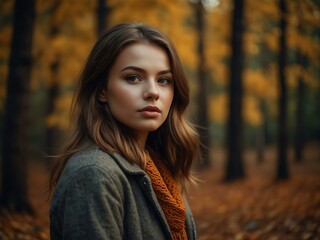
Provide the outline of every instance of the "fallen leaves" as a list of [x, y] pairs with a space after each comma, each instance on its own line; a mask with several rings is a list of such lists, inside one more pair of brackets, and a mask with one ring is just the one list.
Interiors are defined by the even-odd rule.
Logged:
[[200, 183], [200, 186], [192, 188], [189, 202], [194, 215], [200, 240], [296, 240], [320, 240], [320, 162], [318, 158], [306, 160], [301, 166], [291, 161], [291, 179], [283, 182], [274, 182], [270, 175], [265, 174], [270, 165], [274, 164], [274, 160], [266, 160], [263, 165], [258, 165], [253, 161], [246, 160], [248, 177], [244, 180], [232, 183], [221, 183], [222, 175], [221, 171], [223, 163], [219, 163], [222, 159], [214, 159], [215, 166], [211, 169], [207, 170], [201, 174], [204, 183]]
[[48, 226], [43, 224], [43, 222], [39, 219], [26, 214], [19, 214], [13, 213], [6, 211], [2, 211], [0, 217], [0, 239], [5, 240], [43, 240], [50, 239], [48, 231]]
[[[320, 174], [319, 147], [314, 152], [308, 151], [309, 156], [301, 165], [290, 161], [291, 179], [287, 181], [275, 183], [272, 178], [273, 168], [275, 164], [274, 150], [267, 150], [265, 162], [259, 165], [255, 161], [252, 152], [246, 156], [247, 179], [232, 183], [221, 183], [223, 169], [224, 157], [218, 149], [214, 151], [212, 168], [200, 173], [203, 181], [196, 187], [190, 189], [189, 203], [194, 215], [200, 240], [320, 240]], [[50, 239], [48, 214], [49, 202], [46, 198], [45, 187], [48, 175], [38, 167], [32, 166], [29, 182], [30, 188], [30, 199], [36, 211], [36, 216], [15, 214], [4, 211], [0, 213], [0, 240], [45, 240]]]

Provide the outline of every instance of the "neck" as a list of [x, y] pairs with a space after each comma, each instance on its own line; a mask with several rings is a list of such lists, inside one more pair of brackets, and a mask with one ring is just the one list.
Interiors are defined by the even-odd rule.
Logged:
[[142, 150], [143, 149], [145, 148], [145, 147], [148, 135], [148, 133], [140, 133], [136, 135], [137, 137], [138, 144]]

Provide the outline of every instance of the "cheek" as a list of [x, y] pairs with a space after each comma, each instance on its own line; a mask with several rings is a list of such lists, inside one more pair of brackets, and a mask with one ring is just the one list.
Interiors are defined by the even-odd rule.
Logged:
[[132, 92], [132, 89], [130, 90], [123, 88], [114, 88], [109, 90], [108, 101], [111, 108], [114, 110], [114, 108], [119, 108], [121, 109], [128, 108], [132, 107], [134, 102], [135, 102], [136, 96], [134, 92]]

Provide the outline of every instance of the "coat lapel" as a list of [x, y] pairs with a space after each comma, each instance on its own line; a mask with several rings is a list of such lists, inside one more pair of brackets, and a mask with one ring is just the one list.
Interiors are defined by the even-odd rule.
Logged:
[[145, 196], [151, 203], [159, 217], [162, 225], [165, 231], [165, 233], [168, 239], [172, 239], [170, 228], [167, 222], [166, 218], [162, 209], [160, 205], [153, 189], [151, 180], [144, 170], [141, 169], [140, 166], [135, 163], [132, 163], [128, 161], [119, 154], [117, 153], [111, 153], [113, 154], [108, 154], [112, 157], [122, 170], [125, 173], [130, 175], [134, 175], [140, 187], [145, 195]]

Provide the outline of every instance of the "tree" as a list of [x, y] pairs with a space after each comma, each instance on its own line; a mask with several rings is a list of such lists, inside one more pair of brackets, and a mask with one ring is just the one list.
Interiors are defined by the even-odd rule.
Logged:
[[[55, 109], [55, 102], [59, 95], [59, 87], [58, 72], [60, 71], [61, 63], [61, 57], [59, 53], [55, 52], [54, 51], [52, 60], [49, 65], [49, 70], [50, 74], [49, 75], [50, 79], [48, 84], [47, 111], [47, 118], [54, 113]], [[52, 16], [50, 23], [50, 29], [49, 36], [51, 41], [53, 41], [60, 36], [60, 23], [55, 21], [56, 16], [55, 16], [58, 12], [58, 10], [62, 3], [61, 0], [55, 0], [51, 8]], [[50, 155], [54, 155], [54, 151], [56, 139], [56, 135], [57, 129], [54, 125], [47, 125], [46, 132], [46, 153]]]
[[210, 134], [209, 130], [208, 109], [207, 97], [208, 95], [208, 86], [206, 76], [206, 66], [204, 49], [205, 31], [205, 27], [204, 10], [202, 2], [198, 0], [198, 2], [194, 4], [196, 19], [198, 35], [198, 65], [197, 69], [198, 73], [198, 109], [198, 126], [199, 124], [198, 130], [200, 138], [201, 157], [202, 157], [201, 167], [208, 167], [210, 164]]
[[244, 172], [242, 154], [242, 106], [243, 90], [242, 81], [243, 59], [243, 51], [242, 49], [243, 41], [242, 37], [243, 33], [243, 18], [244, 0], [234, 0], [234, 10], [233, 14], [231, 43], [232, 53], [230, 69], [229, 98], [229, 110], [227, 140], [228, 156], [226, 170], [225, 180], [230, 181], [243, 178], [244, 176]]
[[266, 143], [266, 132], [267, 126], [266, 128], [267, 122], [267, 110], [265, 102], [263, 98], [260, 102], [260, 107], [263, 117], [263, 121], [260, 126], [257, 127], [256, 140], [256, 155], [257, 163], [261, 163], [264, 162], [265, 158], [264, 157], [264, 151]]
[[279, 54], [278, 59], [279, 65], [278, 69], [279, 83], [279, 90], [280, 94], [279, 99], [278, 134], [278, 151], [277, 170], [277, 174], [276, 179], [279, 180], [288, 179], [289, 175], [288, 171], [287, 156], [287, 95], [287, 91], [285, 70], [287, 59], [286, 35], [287, 27], [287, 23], [286, 19], [287, 9], [286, 0], [279, 0], [279, 7], [281, 16], [279, 25], [280, 29], [279, 46]]
[[[303, 78], [303, 76], [300, 72], [298, 75], [298, 83], [296, 97], [297, 95], [296, 102], [296, 114], [295, 137], [295, 145], [294, 149], [295, 155], [295, 159], [297, 162], [301, 162], [303, 153], [304, 146], [305, 116], [304, 107], [306, 95], [306, 85]], [[303, 13], [301, 9], [300, 10], [301, 4], [299, 0], [296, 7], [298, 14], [298, 23], [297, 30], [299, 34], [303, 35], [303, 23], [302, 25]], [[301, 67], [299, 68], [304, 68], [306, 64], [306, 57], [301, 50], [302, 49], [297, 49], [297, 64]]]
[[[43, 80], [48, 90], [48, 96], [46, 122], [47, 130], [52, 129], [55, 137], [51, 143], [57, 143], [60, 133], [69, 127], [69, 120], [70, 106], [73, 94], [74, 84], [93, 43], [97, 37], [96, 22], [96, 4], [92, 1], [86, 1], [86, 4], [83, 3], [75, 4], [71, 1], [52, 0], [47, 2], [39, 1], [39, 14], [42, 19], [38, 24], [39, 29], [42, 29], [42, 35], [37, 34], [35, 38], [37, 44], [34, 49], [38, 52], [36, 62], [38, 67], [34, 70], [35, 79], [33, 87], [40, 88]], [[53, 149], [49, 143], [49, 153]]]
[[26, 148], [27, 144], [26, 135], [26, 128], [28, 121], [27, 113], [28, 105], [28, 96], [30, 81], [32, 61], [32, 42], [35, 14], [35, 0], [16, 0], [14, 8], [13, 23], [13, 34], [11, 46], [7, 87], [7, 95], [5, 108], [3, 155], [1, 204], [0, 207], [19, 212], [32, 212], [32, 209], [27, 198], [27, 188], [26, 184], [27, 170], [27, 157]]
[[[298, 163], [302, 161], [304, 145], [304, 140], [305, 122], [305, 118], [304, 107], [306, 95], [306, 85], [302, 76], [300, 74], [298, 77], [297, 95], [296, 104], [296, 116], [295, 137], [295, 159]], [[298, 52], [297, 57], [298, 64], [303, 65], [304, 65], [305, 61], [305, 56], [300, 52]]]
[[97, 15], [97, 29], [98, 35], [101, 35], [104, 30], [105, 30], [108, 25], [106, 17], [108, 16], [110, 10], [109, 9], [107, 5], [106, 0], [98, 0]]

